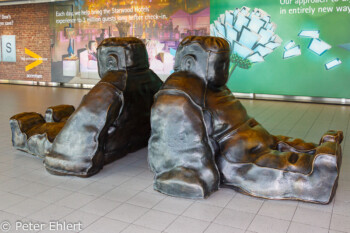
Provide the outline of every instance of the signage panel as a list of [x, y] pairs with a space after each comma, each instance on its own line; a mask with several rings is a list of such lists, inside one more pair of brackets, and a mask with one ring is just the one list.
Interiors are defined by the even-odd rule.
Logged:
[[5, 62], [16, 62], [16, 39], [15, 35], [3, 35], [1, 40], [2, 44], [2, 61]]

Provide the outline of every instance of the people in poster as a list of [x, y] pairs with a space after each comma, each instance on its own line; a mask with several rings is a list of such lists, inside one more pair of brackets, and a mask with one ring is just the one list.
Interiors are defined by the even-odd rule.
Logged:
[[[144, 0], [131, 2], [125, 1], [99, 1], [85, 0], [80, 9], [73, 4], [61, 3], [54, 3], [51, 14], [54, 19], [51, 26], [56, 37], [53, 47], [52, 58], [52, 79], [57, 82], [80, 83], [89, 83], [93, 84], [98, 81], [95, 48], [102, 40], [111, 37], [125, 37], [132, 36], [141, 39], [146, 45], [148, 50], [150, 66], [163, 80], [172, 72], [175, 52], [181, 39], [189, 35], [209, 35], [210, 12], [209, 8], [210, 0], [181, 0], [175, 1], [167, 0], [157, 1]], [[75, 31], [74, 40], [74, 54], [70, 55], [66, 53], [68, 45], [68, 41], [62, 34], [62, 30], [68, 21], [72, 23]], [[77, 58], [78, 72], [62, 72], [62, 58], [73, 55]], [[74, 76], [63, 76], [64, 73], [75, 74]], [[76, 67], [72, 65], [66, 67]]]
[[97, 61], [97, 50], [98, 44], [96, 40], [93, 40], [89, 41], [89, 42], [87, 50], [88, 48], [88, 59], [90, 60]]

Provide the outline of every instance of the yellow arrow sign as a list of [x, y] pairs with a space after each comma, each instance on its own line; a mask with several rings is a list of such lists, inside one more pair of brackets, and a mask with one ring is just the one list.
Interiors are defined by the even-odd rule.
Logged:
[[25, 67], [25, 70], [28, 71], [41, 64], [42, 64], [43, 60], [43, 58], [35, 53], [26, 48], [25, 49], [25, 54], [26, 54], [36, 59], [36, 61], [30, 64]]

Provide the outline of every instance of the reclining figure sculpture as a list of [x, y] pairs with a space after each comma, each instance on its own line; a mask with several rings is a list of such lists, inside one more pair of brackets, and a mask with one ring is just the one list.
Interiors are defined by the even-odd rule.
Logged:
[[321, 139], [319, 144], [307, 143], [300, 139], [294, 139], [283, 136], [274, 136], [268, 133], [257, 121], [247, 115], [246, 110], [225, 85], [228, 79], [229, 59], [230, 51], [229, 44], [224, 39], [215, 37], [191, 37], [184, 38], [177, 50], [175, 61], [174, 73], [170, 76], [156, 95], [151, 112], [151, 123], [152, 131], [148, 148], [148, 159], [151, 170], [155, 173], [154, 184], [154, 190], [173, 196], [189, 198], [206, 198], [220, 187], [229, 187], [248, 195], [270, 199], [287, 199], [326, 204], [331, 201], [336, 191], [341, 162], [341, 149], [340, 144], [343, 138], [342, 132], [328, 131]]
[[[65, 115], [69, 117], [65, 122], [53, 123], [52, 127], [47, 127], [37, 114], [35, 119], [30, 115], [34, 113], [24, 113], [13, 116], [10, 121], [12, 132], [12, 140], [15, 147], [37, 155], [44, 158], [45, 167], [50, 173], [58, 175], [70, 175], [86, 177], [96, 174], [104, 165], [146, 146], [150, 135], [150, 110], [153, 103], [153, 97], [163, 83], [154, 72], [149, 69], [148, 56], [145, 46], [140, 39], [131, 38], [112, 38], [106, 39], [98, 46], [98, 66], [101, 79], [82, 100], [78, 108]], [[25, 144], [37, 136], [41, 138], [44, 143], [35, 143], [37, 148], [19, 147], [20, 143]], [[23, 135], [19, 142], [17, 135]], [[43, 151], [46, 153], [37, 154], [36, 151]], [[36, 127], [39, 123], [42, 127]]]

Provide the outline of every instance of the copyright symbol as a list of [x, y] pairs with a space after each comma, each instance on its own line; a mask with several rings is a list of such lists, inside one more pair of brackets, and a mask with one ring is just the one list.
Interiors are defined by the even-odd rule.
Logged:
[[3, 221], [0, 225], [0, 229], [4, 232], [8, 232], [11, 228], [11, 224], [7, 221]]

